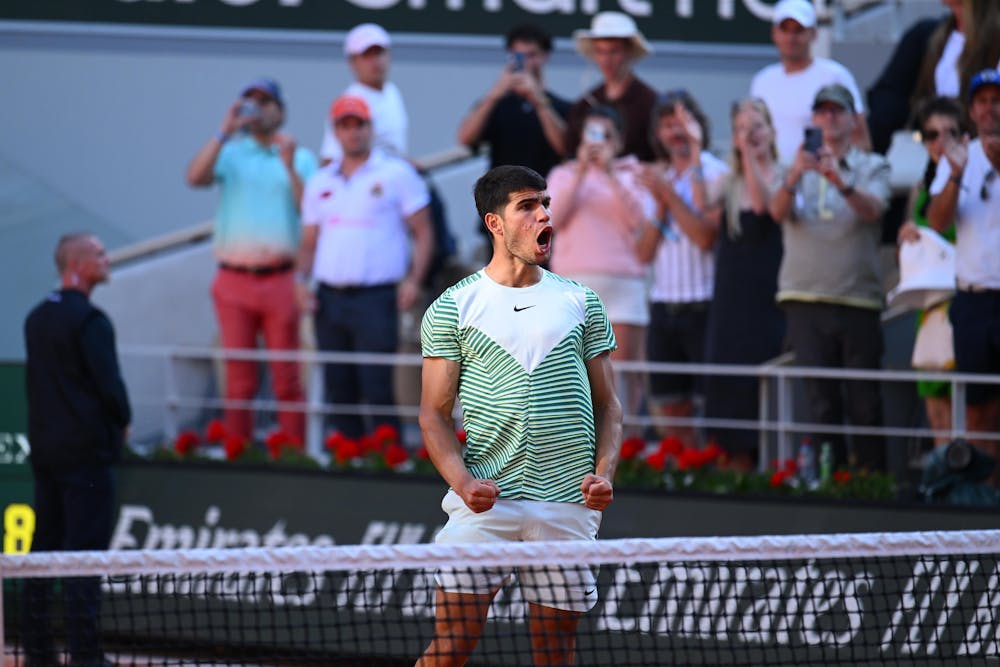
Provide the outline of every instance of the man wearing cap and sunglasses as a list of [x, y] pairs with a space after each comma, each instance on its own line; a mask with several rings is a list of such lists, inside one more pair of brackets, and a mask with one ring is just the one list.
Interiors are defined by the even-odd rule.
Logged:
[[[949, 314], [953, 329], [956, 368], [957, 372], [1000, 374], [1000, 225], [1000, 186], [997, 175], [1000, 164], [1000, 73], [994, 69], [986, 69], [973, 76], [969, 86], [969, 115], [979, 135], [971, 142], [966, 139], [946, 135], [944, 153], [930, 190], [933, 197], [927, 213], [928, 223], [938, 231], [944, 231], [954, 224], [956, 233], [956, 291]], [[972, 432], [997, 432], [1000, 428], [1000, 387], [992, 384], [971, 384], [967, 386], [966, 426]], [[1000, 442], [975, 440], [977, 444], [1000, 461]], [[1000, 473], [994, 471], [993, 483], [1000, 481]]]
[[[430, 196], [426, 185], [410, 163], [373, 146], [372, 113], [362, 97], [342, 95], [332, 105], [330, 119], [344, 155], [320, 169], [308, 183], [302, 201], [303, 236], [298, 261], [298, 298], [302, 310], [313, 311], [317, 345], [324, 351], [396, 353], [398, 345], [398, 313], [415, 305], [431, 262], [434, 239], [429, 210]], [[393, 371], [392, 366], [327, 364], [324, 369], [326, 401], [338, 405], [364, 403], [386, 407], [394, 405]], [[352, 439], [370, 431], [375, 424], [365, 425], [359, 414], [336, 414], [332, 420], [337, 431]], [[396, 416], [379, 416], [376, 421], [398, 426]]]
[[[371, 112], [375, 146], [397, 156], [405, 157], [408, 152], [408, 116], [401, 93], [396, 85], [388, 80], [391, 40], [389, 34], [380, 26], [374, 23], [362, 23], [349, 30], [344, 43], [344, 53], [355, 78], [346, 88], [343, 93], [363, 98]], [[342, 158], [343, 152], [331, 125], [326, 122], [320, 154], [322, 164]]]
[[586, 58], [593, 61], [603, 77], [602, 83], [589, 91], [570, 108], [565, 136], [564, 155], [571, 158], [577, 154], [586, 117], [593, 107], [611, 106], [624, 118], [624, 135], [620, 155], [635, 155], [640, 161], [651, 162], [657, 159], [650, 142], [651, 113], [657, 97], [656, 92], [636, 76], [632, 64], [652, 52], [631, 16], [620, 12], [606, 11], [597, 13], [592, 20], [590, 30], [577, 30], [573, 35], [577, 51]]
[[[820, 135], [818, 144], [801, 143], [793, 162], [770, 203], [771, 217], [782, 226], [784, 253], [779, 273], [777, 299], [785, 312], [787, 337], [797, 365], [809, 367], [876, 369], [881, 367], [882, 345], [881, 313], [883, 301], [880, 254], [881, 218], [889, 198], [889, 167], [884, 157], [858, 149], [850, 143], [856, 120], [855, 101], [847, 88], [838, 84], [821, 87], [812, 102], [812, 122]], [[853, 380], [842, 383], [834, 379], [805, 378], [804, 387], [812, 422], [840, 426], [846, 421], [852, 426], [877, 427], [883, 423], [880, 388], [876, 381]], [[879, 436], [852, 435], [853, 457], [849, 457], [844, 437], [819, 431], [815, 442], [830, 441], [837, 465], [850, 464], [883, 472], [886, 465], [885, 441]]]
[[[214, 251], [220, 267], [211, 289], [224, 349], [256, 348], [258, 334], [262, 334], [266, 348], [273, 350], [296, 350], [299, 345], [299, 313], [295, 305], [294, 261], [300, 238], [299, 205], [305, 182], [316, 170], [318, 161], [309, 150], [296, 145], [295, 139], [280, 130], [285, 118], [285, 102], [278, 84], [270, 79], [257, 79], [243, 88], [239, 98], [228, 107], [219, 131], [198, 152], [187, 168], [186, 179], [193, 188], [220, 184], [221, 198], [214, 224]], [[225, 399], [249, 401], [258, 393], [257, 365], [252, 361], [228, 359], [225, 368]], [[275, 399], [284, 402], [303, 402], [298, 365], [293, 362], [272, 362], [270, 366]], [[249, 410], [229, 408], [224, 413], [227, 433], [249, 440], [253, 435], [253, 418]], [[279, 411], [279, 428], [300, 443], [304, 436], [304, 418], [301, 412]]]

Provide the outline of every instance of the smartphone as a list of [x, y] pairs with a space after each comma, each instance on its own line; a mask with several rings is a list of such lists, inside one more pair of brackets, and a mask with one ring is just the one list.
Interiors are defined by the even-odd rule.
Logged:
[[244, 99], [241, 103], [239, 109], [239, 116], [243, 118], [252, 119], [256, 118], [259, 114], [260, 109], [258, 103], [252, 99]]
[[607, 139], [605, 128], [601, 123], [590, 122], [585, 125], [583, 137], [584, 137], [584, 142], [590, 144], [599, 144], [605, 142]]
[[806, 127], [804, 131], [804, 149], [815, 156], [822, 145], [823, 139], [822, 130], [817, 127]]
[[517, 52], [513, 52], [508, 55], [508, 61], [512, 66], [513, 70], [519, 72], [524, 70], [525, 64], [525, 57], [523, 53]]

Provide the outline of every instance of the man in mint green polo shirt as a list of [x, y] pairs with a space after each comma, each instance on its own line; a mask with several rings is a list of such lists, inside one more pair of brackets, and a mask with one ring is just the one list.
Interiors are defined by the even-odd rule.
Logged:
[[[211, 287], [223, 348], [255, 348], [260, 334], [269, 350], [297, 350], [299, 343], [299, 316], [295, 296], [294, 262], [300, 235], [299, 205], [305, 181], [317, 170], [318, 162], [309, 150], [297, 146], [294, 138], [280, 130], [285, 118], [285, 102], [278, 84], [270, 79], [257, 79], [243, 88], [238, 99], [227, 109], [219, 132], [201, 148], [190, 163], [186, 176], [190, 186], [205, 187], [218, 183], [221, 189], [221, 198], [215, 221], [214, 250], [220, 268]], [[252, 400], [257, 392], [257, 369], [253, 361], [226, 360], [225, 393], [226, 400]], [[296, 403], [304, 402], [297, 364], [290, 362], [274, 362], [270, 364], [274, 395], [278, 401]], [[226, 432], [247, 439], [252, 438], [252, 413], [243, 409], [225, 410]], [[278, 414], [279, 428], [299, 444], [304, 440], [304, 418], [301, 412], [283, 411]]]

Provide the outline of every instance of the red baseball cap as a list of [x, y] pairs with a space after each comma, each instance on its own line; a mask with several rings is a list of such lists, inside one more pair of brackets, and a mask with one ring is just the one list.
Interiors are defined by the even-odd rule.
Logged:
[[340, 120], [347, 117], [355, 117], [367, 122], [371, 122], [371, 116], [369, 107], [363, 98], [352, 95], [342, 95], [334, 101], [331, 107], [330, 114], [332, 120], [335, 124]]

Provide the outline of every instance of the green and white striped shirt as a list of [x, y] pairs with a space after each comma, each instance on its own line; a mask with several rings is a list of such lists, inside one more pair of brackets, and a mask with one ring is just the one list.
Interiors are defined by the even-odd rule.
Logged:
[[500, 498], [566, 502], [584, 502], [579, 486], [585, 474], [594, 472], [596, 443], [594, 418], [586, 361], [617, 347], [604, 306], [593, 290], [544, 270], [541, 281], [524, 289], [499, 285], [481, 270], [447, 289], [427, 310], [421, 326], [422, 356], [447, 358], [461, 364], [458, 395], [462, 406], [467, 440], [464, 461], [475, 477], [494, 480], [501, 489]]

